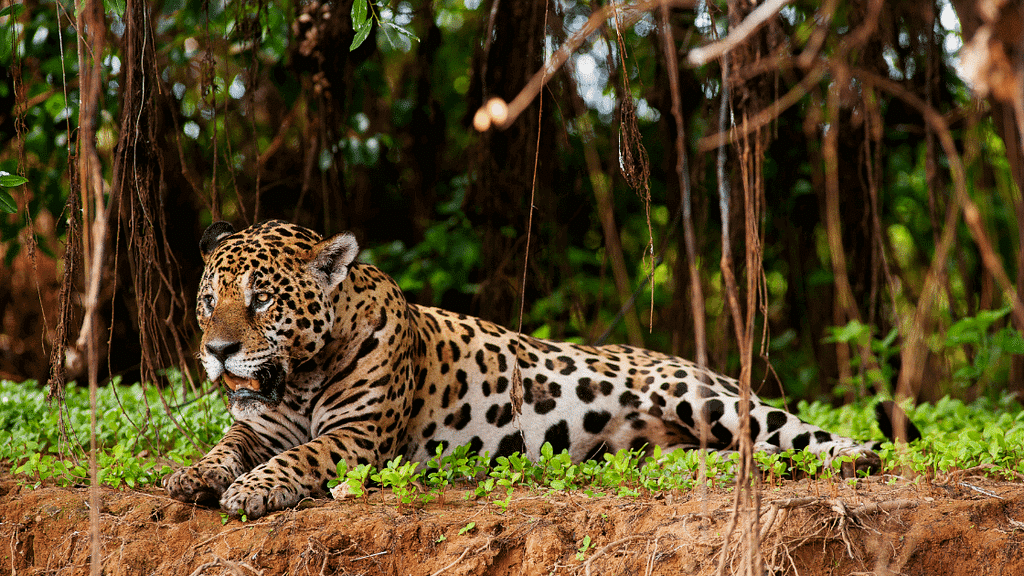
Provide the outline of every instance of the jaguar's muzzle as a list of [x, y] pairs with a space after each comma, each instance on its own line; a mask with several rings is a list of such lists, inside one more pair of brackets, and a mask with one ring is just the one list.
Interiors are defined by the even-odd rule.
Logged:
[[256, 370], [253, 378], [244, 378], [225, 372], [223, 376], [223, 381], [229, 390], [228, 395], [229, 403], [240, 408], [256, 407], [256, 405], [275, 406], [280, 402], [283, 396], [284, 380], [284, 372], [279, 365], [265, 365]]

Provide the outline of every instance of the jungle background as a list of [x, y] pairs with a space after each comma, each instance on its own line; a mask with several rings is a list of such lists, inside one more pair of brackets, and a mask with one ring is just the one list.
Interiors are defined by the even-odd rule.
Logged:
[[[163, 381], [164, 369], [178, 366], [196, 388], [194, 297], [201, 268], [197, 239], [210, 222], [223, 219], [240, 226], [280, 217], [328, 234], [351, 229], [363, 248], [362, 257], [395, 276], [411, 301], [476, 315], [534, 335], [589, 343], [625, 342], [693, 358], [733, 375], [750, 353], [754, 390], [765, 396], [841, 400], [896, 389], [919, 400], [1024, 392], [1024, 314], [1014, 288], [1024, 281], [1021, 127], [1024, 122], [1022, 3], [996, 0], [789, 2], [722, 55], [694, 65], [695, 50], [736, 31], [755, 7], [739, 0], [607, 4], [569, 0], [381, 0], [354, 19], [352, 1], [156, 1], [52, 2], [0, 0], [0, 259], [0, 376], [8, 379]], [[575, 40], [595, 12], [599, 23], [508, 127], [478, 132], [472, 119], [493, 96], [511, 102], [560, 47]]]

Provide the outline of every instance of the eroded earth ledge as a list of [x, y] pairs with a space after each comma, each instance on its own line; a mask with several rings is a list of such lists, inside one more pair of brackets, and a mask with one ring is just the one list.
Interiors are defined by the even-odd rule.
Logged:
[[[141, 491], [102, 489], [102, 535], [105, 575], [344, 574], [422, 576], [447, 575], [647, 574], [714, 574], [732, 506], [732, 494], [717, 489], [701, 500], [695, 492], [633, 498], [522, 490], [516, 492], [506, 513], [491, 503], [464, 500], [462, 490], [449, 489], [443, 502], [399, 509], [390, 493], [372, 493], [367, 501], [309, 500], [297, 508], [245, 523], [214, 510], [171, 500], [159, 489]], [[762, 498], [762, 550], [769, 573], [811, 575], [858, 573], [967, 576], [1024, 574], [1024, 485], [971, 476], [955, 475], [929, 483], [879, 477], [861, 480], [855, 489], [841, 482], [801, 480], [764, 487]], [[12, 574], [87, 574], [89, 570], [88, 490], [45, 486], [35, 489], [12, 476], [0, 478], [0, 541], [3, 545], [3, 571]]]

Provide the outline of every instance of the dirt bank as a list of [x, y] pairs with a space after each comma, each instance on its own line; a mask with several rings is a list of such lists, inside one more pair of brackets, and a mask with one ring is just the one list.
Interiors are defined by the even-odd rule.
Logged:
[[[372, 494], [367, 502], [313, 500], [300, 507], [247, 523], [225, 518], [217, 511], [171, 501], [159, 490], [140, 491], [103, 489], [101, 514], [104, 575], [264, 574], [469, 575], [624, 574], [714, 574], [733, 499], [726, 491], [712, 492], [705, 500], [689, 493], [632, 499], [534, 491], [517, 492], [505, 514], [494, 504], [464, 500], [460, 490], [449, 490], [443, 503], [399, 510], [390, 494]], [[824, 481], [785, 482], [779, 487], [764, 488], [762, 500], [762, 550], [769, 573], [811, 575], [858, 573], [967, 576], [1024, 574], [1024, 485], [965, 476], [929, 485], [875, 477], [860, 482], [857, 488]], [[0, 540], [3, 558], [1, 569], [12, 574], [88, 574], [89, 565], [88, 490], [45, 486], [34, 490], [8, 475], [0, 478]]]

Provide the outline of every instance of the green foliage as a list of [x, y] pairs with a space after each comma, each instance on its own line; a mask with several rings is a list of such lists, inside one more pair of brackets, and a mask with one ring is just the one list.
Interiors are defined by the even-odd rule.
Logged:
[[[159, 391], [154, 387], [113, 385], [99, 388], [97, 396], [97, 459], [99, 482], [111, 486], [126, 485], [130, 487], [156, 483], [171, 469], [160, 462], [169, 459], [186, 465], [219, 440], [232, 421], [221, 400], [217, 395], [208, 395], [171, 408], [173, 418], [166, 413]], [[89, 444], [90, 414], [88, 390], [69, 384], [65, 391], [66, 407], [64, 414], [68, 438], [61, 438], [58, 407], [47, 402], [45, 391], [33, 382], [17, 383], [0, 380], [0, 454], [0, 461], [11, 463], [13, 471], [39, 481], [53, 481], [65, 485], [85, 482], [88, 476], [86, 450]]]
[[772, 454], [764, 452], [756, 452], [753, 454], [755, 462], [761, 470], [765, 473], [767, 485], [773, 485], [782, 480], [788, 469], [787, 460], [792, 459], [793, 454], [793, 450], [788, 450], [782, 453]]
[[[470, 485], [467, 496], [485, 499], [502, 511], [509, 509], [516, 487], [579, 491], [594, 497], [610, 493], [624, 497], [693, 489], [698, 479], [700, 460], [699, 451], [625, 450], [605, 454], [601, 460], [573, 463], [566, 450], [557, 453], [545, 442], [535, 463], [520, 453], [499, 457], [491, 464], [489, 456], [472, 453], [467, 446], [455, 447], [446, 456], [441, 445], [426, 467], [396, 457], [380, 469], [362, 464], [350, 470], [342, 461], [330, 486], [345, 482], [349, 495], [367, 497], [367, 482], [392, 490], [400, 507], [421, 505], [443, 498], [445, 490], [457, 483]], [[110, 385], [99, 390], [97, 428], [99, 481], [107, 486], [137, 486], [155, 484], [171, 470], [160, 461], [167, 458], [187, 465], [221, 437], [231, 421], [219, 397], [210, 394], [171, 409], [177, 424], [163, 410], [159, 392], [153, 387]], [[912, 420], [922, 429], [924, 437], [908, 448], [898, 449], [888, 442], [879, 452], [886, 470], [924, 476], [975, 467], [994, 475], [1012, 477], [1024, 473], [1024, 409], [1008, 397], [996, 399], [982, 398], [969, 405], [946, 397], [933, 405], [904, 406]], [[67, 387], [65, 416], [71, 436], [67, 442], [60, 438], [57, 410], [46, 403], [45, 392], [32, 382], [20, 384], [0, 380], [0, 427], [7, 435], [0, 444], [0, 461], [10, 463], [13, 472], [36, 482], [85, 483], [88, 473], [81, 446], [88, 444], [84, 432], [89, 429], [88, 391], [71, 386]], [[880, 438], [872, 411], [880, 396], [837, 409], [820, 402], [799, 402], [797, 413], [803, 420], [844, 435], [862, 439]], [[826, 479], [836, 477], [844, 459], [828, 463], [810, 452], [789, 450], [776, 455], [754, 455], [769, 484], [791, 475]], [[705, 456], [706, 476], [709, 486], [729, 486], [734, 481], [738, 453], [709, 452]], [[177, 428], [192, 425], [186, 437]]]
[[573, 464], [568, 452], [564, 450], [558, 454], [554, 454], [552, 445], [546, 442], [541, 448], [541, 456], [537, 464], [540, 474], [540, 483], [556, 490], [576, 489], [582, 478], [581, 466]]
[[440, 305], [446, 293], [455, 291], [468, 295], [475, 294], [479, 286], [471, 281], [472, 273], [480, 262], [480, 238], [463, 212], [456, 206], [452, 206], [446, 219], [433, 223], [424, 231], [424, 241], [411, 247], [398, 240], [373, 248], [364, 254], [364, 258], [390, 274], [396, 280], [403, 291], [412, 294], [424, 293], [432, 295], [431, 305]]
[[[923, 438], [917, 441], [907, 450], [897, 450], [889, 443], [884, 444], [879, 453], [887, 469], [905, 470], [918, 474], [941, 473], [982, 466], [992, 474], [1011, 476], [1015, 473], [1024, 473], [1024, 408], [1008, 395], [995, 399], [983, 397], [969, 404], [946, 397], [933, 404], [925, 404], [915, 407], [903, 405], [910, 418], [922, 430]], [[874, 423], [873, 405], [883, 398], [879, 397], [864, 402], [835, 409], [821, 402], [799, 404], [798, 415], [806, 421], [841, 434], [859, 438], [877, 438], [881, 436]]]
[[127, 0], [103, 0], [104, 10], [108, 13], [112, 13], [120, 17], [124, 16], [126, 9], [126, 4]]
[[352, 5], [351, 12], [353, 27], [356, 33], [350, 46], [350, 50], [356, 49], [365, 41], [372, 29], [372, 21], [368, 14], [367, 7], [367, 2], [363, 0], [355, 0]]
[[[18, 4], [7, 6], [0, 10], [0, 17], [9, 16], [12, 20], [16, 20], [21, 14], [24, 10], [24, 5]], [[6, 56], [2, 53], [0, 53], [0, 57]], [[8, 44], [8, 50], [11, 48]]]
[[13, 188], [24, 184], [28, 182], [27, 178], [21, 176], [9, 174], [0, 170], [0, 211], [13, 214], [17, 212], [17, 206], [12, 196], [5, 188]]
[[[1005, 380], [1009, 367], [1007, 354], [1024, 354], [1024, 340], [1019, 331], [1008, 325], [994, 331], [993, 326], [1011, 312], [1011, 305], [1001, 309], [980, 311], [976, 316], [964, 318], [956, 322], [946, 332], [945, 347], [952, 352], [948, 357], [953, 358], [957, 368], [953, 375], [954, 379], [963, 385], [994, 379]], [[961, 350], [966, 350], [972, 353], [956, 353]]]
[[[824, 338], [824, 342], [849, 344], [852, 348], [850, 362], [854, 372], [851, 383], [842, 383], [834, 388], [833, 393], [839, 397], [851, 390], [857, 391], [876, 390], [891, 391], [895, 370], [888, 361], [899, 354], [899, 348], [896, 343], [898, 332], [896, 328], [891, 329], [885, 337], [880, 339], [874, 337], [874, 328], [853, 319], [847, 325], [840, 327], [830, 327], [828, 336]], [[861, 364], [866, 360], [866, 366]], [[866, 353], [866, 358], [861, 354]]]
[[370, 475], [371, 479], [380, 484], [384, 488], [390, 487], [398, 499], [399, 505], [410, 505], [419, 498], [421, 502], [425, 503], [434, 499], [432, 494], [420, 494], [419, 482], [423, 477], [423, 471], [417, 471], [420, 463], [412, 462], [402, 463], [402, 455], [394, 459], [386, 463], [385, 467], [376, 473]]
[[[392, 10], [387, 3], [375, 3], [370, 0], [355, 0], [352, 5], [351, 16], [355, 35], [349, 49], [354, 50], [360, 46], [367, 38], [371, 32], [374, 20], [380, 26], [392, 48], [399, 48], [404, 45], [398, 39], [403, 38], [407, 41], [418, 41], [416, 35], [406, 28], [389, 20], [382, 20], [381, 15], [391, 14]], [[393, 38], [392, 34], [398, 35]]]
[[538, 471], [524, 454], [514, 453], [507, 457], [499, 456], [496, 460], [496, 464], [488, 475], [495, 480], [496, 487], [502, 487], [505, 492], [504, 497], [493, 501], [503, 512], [507, 510], [516, 486], [533, 483], [533, 474]]
[[579, 548], [576, 554], [576, 560], [582, 562], [585, 558], [586, 554], [591, 548], [592, 544], [592, 540], [589, 535], [585, 535]]
[[[956, 393], [974, 384], [981, 391], [990, 389], [986, 384], [993, 381], [1005, 382], [1008, 377], [1010, 355], [1024, 354], [1024, 338], [1018, 330], [1004, 323], [1004, 319], [1012, 310], [1011, 304], [997, 310], [983, 310], [972, 316], [963, 317], [948, 328], [944, 340], [933, 340], [933, 349], [948, 359], [952, 367], [952, 386], [947, 392]], [[854, 320], [842, 327], [830, 327], [825, 342], [846, 344], [851, 346], [850, 364], [854, 372], [851, 382], [840, 383], [832, 392], [840, 396], [850, 391], [873, 390], [891, 392], [896, 372], [890, 360], [899, 355], [898, 329], [894, 328], [883, 338], [875, 337], [873, 327]], [[862, 367], [862, 352], [866, 352], [867, 365]], [[992, 393], [998, 395], [998, 387], [992, 387]]]
[[366, 497], [366, 484], [375, 470], [372, 466], [365, 464], [359, 464], [351, 470], [349, 470], [346, 462], [342, 460], [337, 463], [336, 478], [329, 481], [328, 487], [332, 489], [343, 483], [346, 485], [348, 495], [356, 497]]
[[997, 475], [1013, 476], [1012, 472], [1024, 473], [1024, 413], [1021, 406], [1007, 397], [995, 400], [982, 398], [969, 405], [945, 397], [933, 405], [918, 406], [910, 416], [924, 432], [924, 438], [917, 443], [918, 450], [907, 452], [883, 450], [881, 456], [897, 468], [903, 467], [920, 474], [943, 473], [958, 469], [982, 467]]

